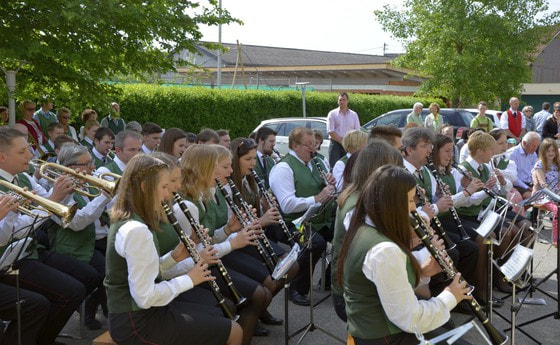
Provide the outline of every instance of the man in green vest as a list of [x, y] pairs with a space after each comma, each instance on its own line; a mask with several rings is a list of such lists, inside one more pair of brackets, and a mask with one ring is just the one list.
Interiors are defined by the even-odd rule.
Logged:
[[57, 123], [58, 121], [56, 114], [51, 111], [54, 106], [53, 100], [47, 97], [44, 97], [41, 102], [41, 108], [34, 113], [33, 118], [38, 121], [44, 134], [48, 132], [48, 126], [52, 123]]
[[[15, 226], [6, 230], [13, 232], [2, 238], [2, 252], [6, 250], [6, 245], [15, 237], [24, 237], [30, 233], [28, 250], [14, 263], [13, 268], [19, 270], [19, 286], [25, 291], [30, 291], [34, 293], [33, 300], [41, 299], [40, 294], [50, 302], [49, 316], [40, 327], [40, 331], [35, 330], [36, 338], [25, 343], [53, 344], [58, 334], [86, 296], [86, 289], [84, 285], [72, 276], [62, 272], [60, 265], [67, 265], [66, 261], [62, 260], [55, 262], [58, 257], [51, 258], [45, 250], [40, 248], [34, 237], [33, 226], [29, 226], [30, 231], [26, 231], [16, 221]], [[25, 173], [29, 168], [29, 160], [32, 155], [28, 149], [27, 137], [17, 130], [3, 126], [0, 130], [0, 179], [28, 189], [53, 201], [60, 202], [73, 190], [74, 186], [71, 178], [64, 176], [58, 178], [52, 191], [47, 192]], [[14, 275], [0, 275], [0, 285], [15, 287], [17, 282]], [[28, 329], [29, 323], [36, 321], [34, 317], [26, 317], [22, 317], [22, 329]], [[26, 312], [34, 301], [29, 300], [29, 306], [26, 298], [26, 303], [22, 304], [22, 311]], [[70, 261], [70, 269], [76, 269]], [[22, 334], [23, 338], [28, 338], [29, 334]], [[40, 309], [35, 312], [44, 315]], [[19, 215], [18, 220], [27, 216]], [[0, 187], [5, 192], [5, 187]]]
[[161, 142], [161, 138], [163, 133], [163, 129], [158, 125], [152, 122], [146, 122], [142, 127], [143, 143], [142, 147], [142, 151], [146, 154], [150, 154], [157, 150]]
[[[425, 191], [424, 196], [426, 204], [419, 206], [417, 210], [426, 215], [429, 220], [437, 220], [437, 214], [448, 211], [453, 205], [453, 201], [451, 197], [446, 195], [441, 197], [436, 200], [433, 199], [434, 191], [438, 187], [434, 177], [426, 166], [428, 159], [431, 155], [433, 146], [434, 136], [433, 132], [429, 129], [425, 128], [409, 128], [402, 136], [402, 142], [403, 162], [406, 169], [415, 177], [418, 187]], [[458, 268], [466, 279], [472, 281], [475, 277], [475, 273], [477, 268], [478, 254], [478, 246], [472, 241], [462, 241], [458, 231], [451, 232], [444, 229], [449, 238], [457, 245], [454, 249], [449, 249], [448, 252], [453, 261], [457, 263]], [[439, 274], [434, 277], [430, 283], [430, 288], [433, 294], [439, 294], [440, 290], [447, 285], [447, 279], [444, 274]]]
[[112, 102], [109, 110], [109, 114], [102, 119], [100, 123], [102, 127], [106, 127], [110, 129], [115, 135], [124, 130], [126, 125], [125, 121], [121, 118], [120, 111], [120, 106], [117, 102]]
[[261, 127], [256, 133], [255, 138], [257, 145], [257, 163], [255, 167], [255, 170], [260, 178], [265, 181], [265, 185], [268, 189], [270, 187], [269, 182], [269, 174], [276, 162], [272, 157], [273, 151], [276, 141], [276, 137], [277, 133], [273, 129], [266, 127]]
[[94, 146], [91, 151], [96, 169], [109, 163], [111, 160], [109, 153], [113, 148], [115, 136], [111, 130], [106, 127], [100, 127], [96, 132], [94, 138]]
[[64, 134], [64, 127], [60, 124], [57, 122], [52, 122], [54, 123], [50, 123], [47, 127], [47, 132], [48, 141], [44, 144], [42, 145], [42, 149], [45, 153], [49, 152], [51, 153], [55, 153], [55, 147], [54, 142], [57, 137]]
[[315, 140], [312, 130], [304, 127], [297, 127], [289, 134], [289, 153], [270, 171], [270, 186], [273, 193], [277, 198], [287, 224], [293, 226], [292, 221], [301, 216], [312, 206], [318, 203], [323, 205], [322, 211], [313, 218], [311, 222], [312, 229], [311, 250], [305, 248], [298, 261], [300, 269], [297, 275], [291, 283], [290, 292], [290, 300], [299, 305], [309, 305], [310, 301], [307, 294], [311, 285], [310, 273], [310, 254], [312, 253], [313, 268], [319, 259], [326, 246], [325, 235], [328, 239], [332, 239], [332, 232], [329, 228], [333, 212], [334, 179], [330, 173], [326, 175], [326, 185], [316, 166], [311, 162], [315, 147]]

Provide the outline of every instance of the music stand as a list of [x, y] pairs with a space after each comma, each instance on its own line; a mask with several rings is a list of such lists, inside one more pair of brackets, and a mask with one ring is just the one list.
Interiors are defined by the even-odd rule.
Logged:
[[487, 338], [482, 329], [472, 320], [471, 321], [453, 329], [431, 339], [425, 339], [423, 334], [419, 332], [415, 332], [416, 336], [419, 341], [419, 345], [426, 345], [437, 344], [444, 341], [448, 344], [453, 344], [470, 330], [474, 327], [481, 335], [489, 345], [493, 345]]
[[[347, 344], [345, 340], [339, 338], [327, 330], [316, 325], [314, 321], [314, 308], [315, 306], [313, 302], [313, 254], [311, 250], [312, 246], [312, 239], [313, 233], [311, 221], [318, 213], [321, 208], [321, 203], [316, 203], [308, 209], [303, 216], [293, 221], [293, 222], [297, 229], [301, 229], [303, 231], [304, 239], [306, 235], [305, 245], [310, 252], [309, 264], [310, 268], [309, 273], [310, 284], [309, 297], [310, 301], [309, 310], [310, 320], [308, 324], [293, 333], [287, 337], [285, 337], [285, 343], [287, 344], [289, 339], [303, 332], [297, 343], [299, 345], [308, 333], [318, 330], [338, 341], [343, 344]], [[288, 328], [286, 323], [285, 329], [287, 333]]]

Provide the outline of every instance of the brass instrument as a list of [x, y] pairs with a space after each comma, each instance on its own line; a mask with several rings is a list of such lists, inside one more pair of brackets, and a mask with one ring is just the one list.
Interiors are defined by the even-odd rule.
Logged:
[[[32, 160], [30, 163], [39, 168], [39, 172], [41, 176], [49, 181], [54, 183], [55, 179], [65, 174], [70, 175], [77, 186], [74, 191], [79, 194], [88, 197], [98, 197], [103, 190], [110, 195], [114, 195], [118, 186], [120, 175], [111, 173], [105, 173], [101, 174], [97, 177], [76, 172], [75, 170], [59, 164], [37, 160]], [[103, 177], [108, 176], [114, 179], [114, 181], [109, 181]], [[90, 191], [92, 188], [94, 191]]]
[[37, 151], [39, 154], [39, 159], [43, 161], [47, 161], [49, 158], [57, 156], [56, 155], [56, 154], [52, 152], [45, 152], [40, 145], [31, 134], [28, 134], [28, 141], [31, 145], [36, 147]]
[[[411, 220], [412, 225], [416, 233], [430, 253], [436, 260], [449, 279], [453, 279], [459, 273], [456, 268], [455, 268], [451, 259], [446, 253], [439, 250], [432, 244], [429, 232], [424, 221], [416, 211], [412, 212], [413, 217]], [[486, 331], [493, 345], [500, 345], [504, 344], [508, 341], [508, 337], [506, 336], [492, 325], [486, 314], [483, 312], [482, 308], [473, 296], [471, 301], [466, 301], [474, 315], [475, 315], [482, 324]]]
[[[78, 205], [67, 206], [35, 194], [7, 181], [0, 179], [0, 185], [8, 190], [8, 192], [0, 191], [0, 194], [10, 195], [16, 197], [16, 200], [20, 205], [16, 208], [22, 213], [32, 217], [47, 218], [52, 214], [60, 218], [63, 227], [67, 227], [76, 213]], [[43, 212], [47, 215], [41, 214], [35, 212]]]

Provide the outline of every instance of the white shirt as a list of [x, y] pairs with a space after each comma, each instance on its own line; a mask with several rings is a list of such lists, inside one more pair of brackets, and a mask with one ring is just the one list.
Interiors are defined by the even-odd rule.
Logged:
[[153, 150], [148, 149], [144, 144], [143, 144], [141, 148], [142, 148], [142, 150], [145, 154], [149, 154], [153, 153]]
[[[414, 177], [418, 176], [417, 172], [416, 174], [417, 169], [415, 166], [404, 158], [403, 161], [404, 166]], [[422, 216], [427, 219], [429, 219], [429, 218], [426, 213], [422, 210], [422, 207], [418, 207], [417, 212]], [[431, 203], [430, 205], [432, 209], [433, 209], [436, 216], [439, 212], [439, 210], [436, 204], [435, 203]], [[433, 174], [429, 174], [430, 178], [430, 182], [431, 186], [437, 186], [435, 179], [432, 175]], [[421, 174], [422, 169], [423, 168], [419, 168], [420, 172]]]
[[[86, 206], [78, 210], [69, 224], [68, 228], [74, 231], [81, 231], [85, 229], [89, 224], [93, 223], [100, 218], [106, 206], [111, 200], [111, 198], [106, 197], [102, 192], [99, 196], [90, 201], [85, 197], [83, 197], [87, 202]], [[54, 218], [55, 222], [60, 225], [61, 221], [57, 218]], [[66, 204], [70, 206], [74, 204], [75, 202]], [[73, 202], [72, 194], [69, 195], [69, 196]]]
[[[332, 173], [333, 177], [335, 178], [336, 184], [335, 184], [337, 192], [341, 192], [344, 184], [343, 174], [345, 167], [346, 163], [341, 160], [338, 160], [335, 164], [333, 168]], [[349, 158], [351, 157], [351, 153], [346, 153], [346, 157]]]
[[160, 258], [153, 242], [153, 234], [144, 223], [133, 220], [129, 220], [120, 227], [115, 237], [115, 249], [117, 253], [127, 261], [128, 277], [128, 282], [131, 295], [134, 300], [140, 308], [145, 309], [152, 307], [167, 305], [181, 293], [190, 289], [194, 286], [192, 281], [188, 275], [183, 275], [164, 281], [157, 283], [155, 282], [160, 270], [160, 264], [163, 271], [171, 269], [176, 263], [169, 253]]
[[[306, 197], [296, 197], [295, 184], [293, 176], [293, 172], [287, 162], [280, 162], [273, 167], [270, 173], [269, 180], [271, 190], [276, 197], [280, 207], [284, 213], [293, 213], [306, 211], [310, 207], [315, 204], [314, 196]], [[303, 161], [298, 157], [294, 151], [290, 150], [289, 153], [303, 163]], [[312, 163], [308, 162], [307, 164], [304, 163], [312, 173]], [[317, 191], [318, 194], [321, 191]]]
[[470, 158], [470, 154], [467, 143], [461, 148], [459, 156], [459, 162], [461, 163], [465, 161], [469, 156]]
[[406, 254], [393, 242], [382, 242], [371, 248], [366, 255], [362, 267], [362, 271], [366, 278], [376, 285], [380, 301], [389, 320], [405, 332], [414, 333], [415, 327], [422, 333], [430, 331], [439, 327], [449, 320], [451, 311], [457, 304], [456, 300], [451, 292], [444, 290], [436, 297], [426, 300], [418, 300], [411, 285], [408, 281], [406, 266]]
[[[500, 128], [503, 129], [507, 129], [509, 130], [508, 118], [508, 114], [507, 111], [504, 111], [501, 116], [500, 119]], [[517, 116], [521, 116], [522, 118], [521, 129], [525, 129], [526, 127], [526, 119], [518, 109], [517, 112]], [[511, 110], [513, 114], [513, 110], [511, 108], [507, 110]]]

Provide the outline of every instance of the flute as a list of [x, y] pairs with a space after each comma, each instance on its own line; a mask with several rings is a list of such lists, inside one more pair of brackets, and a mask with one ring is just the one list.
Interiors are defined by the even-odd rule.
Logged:
[[[449, 187], [442, 179], [431, 157], [428, 157], [428, 167], [431, 171], [443, 195], [450, 196]], [[452, 216], [454, 221], [456, 224], [461, 236], [461, 241], [469, 240], [470, 236], [466, 232], [454, 206], [452, 206], [449, 210]]]
[[[193, 242], [189, 239], [183, 231], [172, 211], [168, 205], [162, 202], [162, 206], [169, 220], [180, 239], [180, 240], [187, 250], [195, 263], [197, 263], [201, 260], [200, 256], [195, 247]], [[239, 317], [239, 315], [234, 315], [225, 302], [225, 298], [221, 292], [219, 287], [215, 281], [211, 279], [208, 283], [214, 296], [218, 302], [224, 314], [230, 319], [236, 321]]]
[[[202, 233], [200, 224], [195, 220], [187, 206], [183, 203], [183, 199], [177, 192], [173, 192], [173, 200], [178, 204], [185, 216], [189, 222], [193, 230], [199, 238], [202, 244], [205, 248], [211, 245], [206, 236]], [[226, 268], [221, 261], [217, 265], [218, 269], [232, 296], [237, 307], [245, 303], [247, 299], [241, 295], [235, 286]]]
[[[260, 178], [254, 169], [251, 169], [251, 174], [255, 180], [259, 189], [264, 196], [269, 208], [270, 207], [275, 207], [279, 209], [278, 205], [272, 196], [270, 190], [267, 190], [264, 184], [264, 180]], [[281, 227], [291, 246], [293, 246], [295, 243], [293, 234], [291, 234], [282, 216], [280, 216], [279, 222]]]
[[[411, 220], [412, 225], [416, 233], [430, 253], [436, 260], [449, 279], [453, 279], [459, 273], [454, 266], [452, 261], [447, 254], [439, 251], [432, 243], [427, 230], [424, 226], [424, 222], [420, 215], [415, 211], [410, 213], [414, 216]], [[469, 301], [467, 301], [471, 310], [482, 324], [486, 331], [493, 345], [500, 345], [504, 344], [508, 341], [508, 337], [506, 336], [491, 324], [486, 314], [483, 312], [481, 307], [474, 297]]]
[[[224, 185], [222, 185], [217, 179], [216, 181], [217, 186], [224, 197], [228, 205], [232, 211], [243, 227], [249, 226], [251, 224], [245, 218], [241, 210], [234, 202], [232, 198], [229, 194]], [[257, 246], [256, 248], [264, 264], [267, 268], [270, 274], [274, 273], [275, 265], [266, 253], [264, 248], [261, 242], [257, 240]]]

